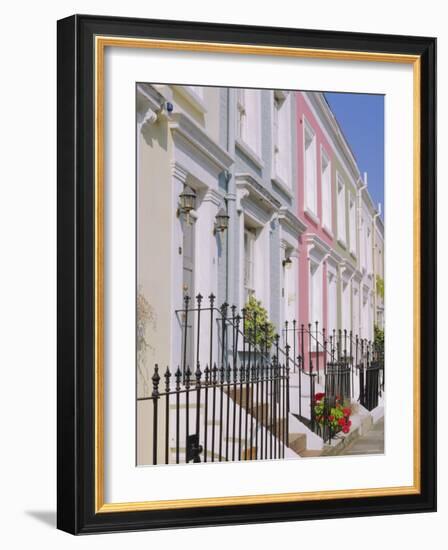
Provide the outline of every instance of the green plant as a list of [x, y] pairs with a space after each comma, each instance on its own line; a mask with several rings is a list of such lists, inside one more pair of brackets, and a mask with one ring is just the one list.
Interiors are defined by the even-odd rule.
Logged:
[[270, 349], [274, 341], [276, 334], [275, 326], [269, 319], [267, 310], [261, 305], [261, 301], [257, 300], [254, 296], [250, 296], [248, 301], [245, 306], [245, 313], [244, 330], [251, 342], [259, 346], [263, 349]]
[[329, 406], [324, 393], [317, 393], [315, 396], [314, 412], [316, 421], [322, 426], [327, 425], [333, 434], [337, 433], [341, 431], [346, 434], [349, 433], [352, 422], [350, 421], [351, 409], [347, 406], [343, 406], [338, 397], [336, 397], [334, 406]]
[[374, 348], [377, 353], [381, 357], [385, 356], [384, 355], [384, 329], [381, 329], [378, 325], [374, 325]]
[[376, 291], [377, 295], [383, 299], [384, 299], [384, 279], [378, 275], [376, 277]]

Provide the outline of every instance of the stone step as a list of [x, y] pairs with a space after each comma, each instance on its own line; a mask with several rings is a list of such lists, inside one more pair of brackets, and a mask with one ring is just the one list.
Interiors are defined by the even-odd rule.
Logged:
[[289, 435], [289, 448], [290, 448], [299, 455], [306, 450], [306, 435], [301, 433], [293, 433]]
[[301, 457], [305, 458], [310, 457], [317, 457], [322, 455], [322, 450], [314, 450], [304, 449], [298, 453]]

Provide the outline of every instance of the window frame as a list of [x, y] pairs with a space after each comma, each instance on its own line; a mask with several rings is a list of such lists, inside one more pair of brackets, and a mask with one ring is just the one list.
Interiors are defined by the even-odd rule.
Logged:
[[[331, 236], [333, 236], [333, 232], [332, 227], [333, 223], [332, 200], [332, 162], [330, 156], [321, 143], [320, 152], [321, 186], [322, 192], [322, 228]], [[326, 193], [328, 193], [328, 205], [327, 214], [326, 216], [325, 202], [324, 198]], [[327, 165], [325, 171], [323, 169], [323, 163], [325, 158], [327, 161]], [[325, 178], [325, 185], [324, 182], [324, 173], [328, 173], [328, 177]]]
[[[305, 116], [303, 116], [303, 170], [304, 192], [304, 209], [306, 213], [310, 215], [315, 222], [319, 222], [318, 211], [318, 200], [317, 167], [317, 137], [316, 132]], [[314, 178], [313, 185], [314, 191], [313, 198], [314, 196], [313, 204], [310, 204], [309, 194], [309, 181], [307, 167], [308, 164], [307, 159], [307, 133], [312, 136], [310, 144], [314, 149], [313, 154]]]
[[[347, 248], [347, 227], [346, 212], [346, 183], [340, 172], [337, 172], [336, 178], [337, 206], [337, 239], [339, 244], [345, 248]], [[342, 200], [339, 198], [342, 197]]]

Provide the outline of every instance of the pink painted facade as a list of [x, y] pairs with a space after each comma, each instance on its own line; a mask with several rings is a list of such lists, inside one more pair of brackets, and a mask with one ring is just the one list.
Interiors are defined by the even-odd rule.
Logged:
[[[321, 129], [320, 124], [309, 107], [303, 94], [299, 91], [296, 95], [297, 123], [297, 164], [299, 168], [297, 176], [297, 216], [307, 224], [307, 229], [301, 238], [301, 247], [299, 257], [299, 307], [298, 316], [299, 322], [307, 327], [309, 323], [314, 324], [318, 320], [321, 328], [327, 329], [328, 323], [327, 261], [328, 252], [334, 247], [333, 227], [329, 230], [323, 226], [322, 175], [322, 151], [324, 151], [331, 164], [333, 160], [333, 150]], [[317, 216], [308, 210], [306, 197], [305, 154], [305, 126], [314, 133], [316, 158], [315, 159], [316, 170], [315, 175]], [[314, 319], [311, 301], [311, 257], [313, 252], [318, 265], [321, 294], [318, 309], [322, 311], [319, 319]], [[331, 184], [330, 189], [330, 202], [332, 226], [335, 219], [333, 194], [334, 190], [333, 171], [330, 171]]]

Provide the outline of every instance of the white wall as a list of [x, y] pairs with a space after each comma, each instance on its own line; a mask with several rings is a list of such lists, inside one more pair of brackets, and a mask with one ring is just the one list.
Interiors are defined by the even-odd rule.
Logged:
[[[442, 2], [427, 0], [424, 6], [415, 0], [393, 3], [383, 0], [368, 4], [347, 0], [343, 5], [327, 0], [317, 3], [293, 3], [283, 0], [266, 4], [228, 0], [224, 3], [173, 0], [167, 3], [107, 0], [72, 1], [52, 3], [15, 2], [4, 5], [3, 19], [6, 23], [0, 36], [2, 56], [2, 79], [0, 109], [2, 152], [0, 167], [0, 224], [2, 267], [0, 272], [1, 396], [0, 402], [1, 428], [0, 478], [1, 482], [0, 515], [2, 519], [1, 542], [5, 548], [25, 548], [36, 544], [49, 550], [59, 548], [122, 548], [124, 544], [137, 548], [156, 547], [187, 550], [199, 547], [221, 549], [232, 546], [265, 549], [294, 541], [304, 547], [315, 546], [317, 540], [334, 540], [335, 533], [343, 534], [351, 546], [366, 550], [399, 546], [410, 550], [424, 548], [430, 541], [445, 541], [448, 510], [448, 471], [440, 468], [439, 514], [412, 515], [234, 527], [74, 538], [54, 530], [55, 490], [55, 377], [56, 337], [55, 294], [56, 272], [55, 262], [56, 242], [55, 223], [56, 91], [56, 19], [75, 12], [281, 26], [291, 26], [356, 31], [432, 35], [439, 35], [439, 121], [448, 121], [448, 68], [448, 36]], [[448, 149], [448, 126], [441, 124], [439, 130], [439, 151]], [[447, 311], [447, 285], [441, 285], [439, 292], [439, 312]], [[448, 441], [440, 432], [439, 450], [441, 462], [448, 452]], [[438, 205], [448, 205], [448, 187], [440, 184]], [[440, 271], [447, 272], [447, 254], [440, 239]], [[448, 216], [439, 216], [440, 235], [448, 235]], [[439, 387], [448, 385], [448, 369], [439, 369]], [[439, 182], [448, 180], [448, 166], [440, 161]], [[440, 323], [440, 336], [447, 328]]]

